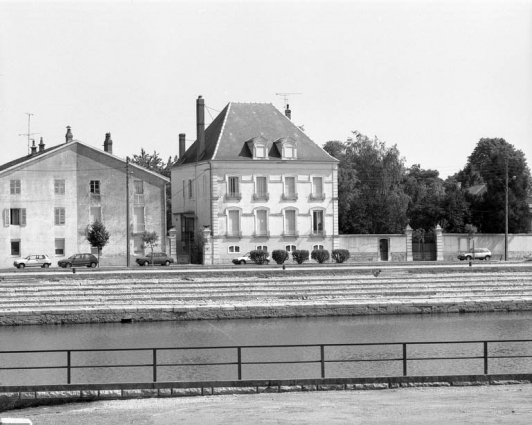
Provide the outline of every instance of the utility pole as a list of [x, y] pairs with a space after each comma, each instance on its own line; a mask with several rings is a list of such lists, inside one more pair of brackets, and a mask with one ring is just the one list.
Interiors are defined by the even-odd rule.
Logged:
[[28, 156], [30, 153], [30, 139], [32, 135], [36, 135], [41, 133], [31, 133], [30, 129], [31, 127], [31, 115], [32, 117], [33, 113], [26, 113], [28, 116], [28, 132], [23, 134], [19, 134], [19, 136], [27, 136], [27, 142]]
[[128, 155], [126, 158], [126, 256], [127, 260], [126, 265], [129, 269], [130, 265], [130, 211], [129, 203], [130, 205], [129, 188], [129, 165], [130, 159]]

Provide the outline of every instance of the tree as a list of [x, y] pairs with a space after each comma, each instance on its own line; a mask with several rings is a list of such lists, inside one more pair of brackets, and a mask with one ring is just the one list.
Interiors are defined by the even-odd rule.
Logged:
[[98, 268], [100, 262], [99, 260], [100, 256], [100, 252], [103, 248], [108, 243], [110, 236], [109, 232], [106, 229], [104, 224], [97, 220], [89, 226], [89, 230], [87, 235], [87, 239], [90, 244], [93, 248], [97, 248], [98, 252]]
[[508, 183], [509, 231], [513, 233], [525, 233], [530, 231], [530, 225], [527, 198], [530, 194], [532, 186], [531, 181], [531, 175], [523, 152], [518, 150], [501, 138], [482, 138], [477, 144], [469, 158], [466, 166], [455, 177], [466, 189], [476, 184], [486, 184], [486, 190], [484, 194], [474, 197], [470, 197], [472, 222], [483, 233], [503, 233], [505, 228], [505, 218], [506, 188]]
[[395, 145], [387, 148], [386, 143], [376, 138], [372, 139], [355, 131], [354, 137], [350, 138], [344, 143], [337, 141], [326, 142], [324, 148], [327, 152], [339, 160], [338, 184], [339, 198], [339, 225], [341, 233], [402, 233], [408, 222], [407, 213], [409, 198], [403, 190], [404, 168], [404, 161]]
[[[178, 159], [177, 155], [172, 159], [170, 155], [166, 164], [155, 150], [152, 154], [148, 154], [142, 147], [140, 155], [133, 155], [130, 162], [160, 174], [170, 179], [172, 166], [176, 163]], [[171, 198], [172, 196], [170, 184], [166, 184], [166, 214], [167, 228], [171, 227], [172, 221], [172, 205]]]
[[154, 231], [150, 232], [146, 231], [142, 234], [142, 240], [144, 245], [147, 246], [151, 249], [152, 259], [151, 264], [154, 265], [153, 256], [153, 251], [154, 247], [158, 245], [159, 238], [158, 234]]
[[[471, 224], [466, 224], [464, 228], [466, 234], [467, 232], [468, 236], [468, 250], [470, 249], [474, 249], [474, 236], [478, 231], [477, 227]], [[471, 241], [473, 241], [473, 247], [471, 247]]]

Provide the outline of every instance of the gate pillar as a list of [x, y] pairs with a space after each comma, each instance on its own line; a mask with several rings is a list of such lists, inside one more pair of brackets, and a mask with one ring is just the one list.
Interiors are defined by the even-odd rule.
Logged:
[[436, 261], [444, 261], [443, 248], [443, 231], [439, 224], [438, 224], [435, 229], [436, 243]]
[[413, 230], [408, 224], [405, 230], [406, 242], [406, 261], [413, 261], [412, 244], [412, 236]]

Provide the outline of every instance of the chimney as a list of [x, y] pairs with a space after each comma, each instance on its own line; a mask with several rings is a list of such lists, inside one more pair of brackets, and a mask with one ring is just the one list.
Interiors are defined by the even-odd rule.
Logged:
[[199, 96], [196, 103], [197, 121], [197, 154], [196, 161], [198, 161], [203, 154], [205, 150], [205, 138], [204, 133], [205, 129], [204, 118], [204, 99], [200, 96]]
[[179, 158], [181, 158], [184, 156], [186, 148], [186, 139], [185, 141], [186, 136], [184, 133], [180, 133], [179, 136]]
[[104, 142], [103, 147], [104, 145], [104, 151], [110, 154], [112, 154], [112, 146], [111, 133], [106, 133]]
[[289, 119], [291, 120], [291, 110], [289, 108], [289, 104], [287, 104], [286, 107], [285, 112], [285, 116]]
[[37, 151], [37, 147], [35, 145], [35, 140], [32, 139], [31, 153], [32, 157], [34, 155], [36, 155]]
[[45, 145], [43, 141], [43, 137], [40, 138], [39, 148], [39, 152], [43, 152], [45, 148]]
[[65, 136], [66, 139], [66, 143], [72, 142], [73, 140], [73, 135], [71, 131], [71, 127], [69, 126], [67, 126], [67, 132]]

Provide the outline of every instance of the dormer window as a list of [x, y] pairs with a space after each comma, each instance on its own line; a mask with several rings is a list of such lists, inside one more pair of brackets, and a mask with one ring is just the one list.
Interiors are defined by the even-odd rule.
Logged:
[[268, 159], [268, 152], [271, 147], [272, 143], [262, 136], [258, 136], [246, 142], [247, 145], [252, 154], [253, 159], [262, 160]]
[[297, 159], [297, 142], [293, 139], [289, 137], [278, 139], [275, 143], [280, 154], [283, 160], [290, 160]]

